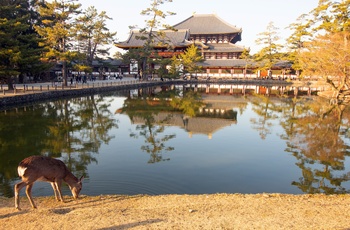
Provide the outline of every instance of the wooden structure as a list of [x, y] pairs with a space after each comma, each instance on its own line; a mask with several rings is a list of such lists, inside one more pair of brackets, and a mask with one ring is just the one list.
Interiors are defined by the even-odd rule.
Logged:
[[[201, 65], [203, 70], [201, 73], [197, 73], [196, 77], [206, 79], [210, 77], [225, 79], [234, 78], [255, 78], [260, 77], [260, 73], [256, 72], [257, 64], [251, 61], [240, 59], [241, 54], [246, 50], [250, 49], [235, 43], [241, 41], [242, 29], [229, 24], [214, 14], [195, 14], [172, 27], [177, 30], [162, 30], [163, 37], [157, 36], [158, 32], [154, 32], [154, 39], [152, 46], [157, 54], [163, 57], [169, 58], [182, 52], [192, 44], [195, 44], [200, 50], [205, 60]], [[141, 48], [145, 45], [146, 39], [142, 39], [143, 35], [138, 31], [131, 31], [129, 38], [126, 41], [115, 43], [117, 47], [125, 50]], [[285, 74], [281, 70], [291, 65], [283, 62], [274, 67], [279, 70], [275, 77], [277, 78]]]

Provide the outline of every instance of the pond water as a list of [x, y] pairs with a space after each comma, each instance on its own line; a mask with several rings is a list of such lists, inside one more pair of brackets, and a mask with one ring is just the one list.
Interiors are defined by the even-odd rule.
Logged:
[[[0, 111], [0, 196], [13, 197], [13, 185], [19, 181], [16, 169], [19, 162], [26, 157], [32, 155], [48, 155], [63, 160], [76, 176], [85, 175], [82, 194], [89, 195], [112, 194], [199, 194], [222, 193], [288, 193], [292, 194], [311, 193], [346, 193], [350, 190], [349, 129], [350, 110], [348, 106], [334, 104], [313, 95], [299, 97], [291, 96], [285, 91], [275, 90], [277, 94], [266, 94], [267, 90], [261, 90], [252, 94], [248, 91], [222, 90], [219, 94], [205, 88], [180, 85], [180, 86], [157, 87], [53, 101]], [[36, 182], [33, 188], [33, 196], [43, 196], [54, 195], [51, 186], [46, 182]], [[63, 194], [70, 194], [69, 189], [65, 186]]]

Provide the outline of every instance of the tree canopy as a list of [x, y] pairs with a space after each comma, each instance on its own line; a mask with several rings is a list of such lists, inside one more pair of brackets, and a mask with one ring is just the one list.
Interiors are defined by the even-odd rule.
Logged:
[[271, 70], [274, 64], [278, 62], [280, 59], [281, 55], [281, 51], [282, 45], [278, 43], [280, 39], [278, 32], [279, 28], [276, 27], [273, 22], [270, 22], [267, 27], [265, 31], [258, 34], [258, 39], [257, 37], [256, 42], [257, 44], [262, 46], [262, 49], [256, 54], [254, 59], [259, 63], [260, 63], [260, 69], [265, 70]]
[[316, 76], [330, 84], [338, 97], [342, 91], [349, 91], [349, 71], [350, 61], [348, 39], [349, 41], [350, 23], [349, 17], [350, 13], [350, 0], [336, 1], [324, 0], [319, 2], [318, 6], [310, 12], [308, 19], [298, 24], [293, 24], [294, 32], [293, 34], [296, 39], [288, 40], [297, 48], [297, 52], [294, 52], [295, 57], [295, 61], [299, 66], [302, 71], [302, 77]]
[[39, 46], [40, 38], [34, 29], [34, 25], [40, 23], [40, 20], [34, 9], [36, 1], [18, 0], [4, 0], [0, 2], [0, 81], [2, 80], [8, 83], [10, 89], [13, 89], [12, 82], [19, 76], [22, 80], [25, 75], [32, 75], [37, 74], [45, 68], [40, 59], [43, 51]]
[[93, 6], [90, 6], [84, 11], [82, 15], [77, 18], [76, 23], [76, 37], [75, 41], [76, 45], [76, 50], [84, 55], [84, 62], [91, 66], [94, 59], [100, 55], [103, 57], [109, 54], [110, 47], [105, 46], [113, 43], [116, 32], [110, 32], [106, 25], [107, 20], [112, 20], [105, 11], [98, 13], [97, 9]]
[[50, 61], [54, 61], [62, 64], [62, 73], [63, 81], [64, 85], [67, 85], [67, 62], [71, 61], [72, 59], [77, 57], [77, 53], [72, 51], [74, 32], [75, 23], [74, 19], [80, 12], [81, 4], [75, 2], [78, 0], [56, 0], [51, 2], [47, 2], [39, 7], [38, 11], [42, 18], [43, 25], [35, 27], [40, 36], [44, 39], [43, 45], [49, 50], [45, 54], [46, 60]]

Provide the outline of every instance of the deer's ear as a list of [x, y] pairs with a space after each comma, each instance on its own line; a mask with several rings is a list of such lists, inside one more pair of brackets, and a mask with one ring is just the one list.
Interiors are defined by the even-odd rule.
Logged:
[[80, 176], [82, 177], [78, 180], [81, 182], [83, 181], [84, 177], [85, 176]]

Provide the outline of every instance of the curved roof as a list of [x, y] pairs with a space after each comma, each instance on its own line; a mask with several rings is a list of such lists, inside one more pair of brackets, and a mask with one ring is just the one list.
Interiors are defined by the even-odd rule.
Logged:
[[249, 60], [247, 61], [243, 59], [208, 59], [201, 63], [201, 66], [206, 67], [245, 67], [246, 63], [247, 64], [250, 66], [254, 65], [255, 64], [254, 62]]
[[243, 52], [245, 48], [241, 46], [235, 44], [229, 43], [211, 43], [206, 45], [210, 48], [205, 51], [208, 52], [229, 52], [227, 53], [236, 52]]
[[[155, 47], [165, 47], [168, 45], [176, 47], [186, 47], [193, 43], [188, 41], [189, 37], [189, 30], [187, 29], [182, 29], [177, 31], [169, 30], [164, 30], [157, 32], [153, 32], [154, 41], [152, 45]], [[116, 42], [115, 45], [120, 48], [138, 48], [144, 46], [145, 42], [147, 41], [146, 34], [142, 33], [138, 31], [134, 30], [135, 31], [131, 31], [131, 33], [129, 37], [126, 41], [120, 42]], [[162, 34], [160, 35], [157, 33], [161, 32]]]
[[241, 33], [242, 29], [231, 25], [220, 18], [217, 15], [213, 14], [196, 14], [192, 16], [177, 24], [173, 26], [176, 29], [190, 29], [191, 34], [224, 34]]

